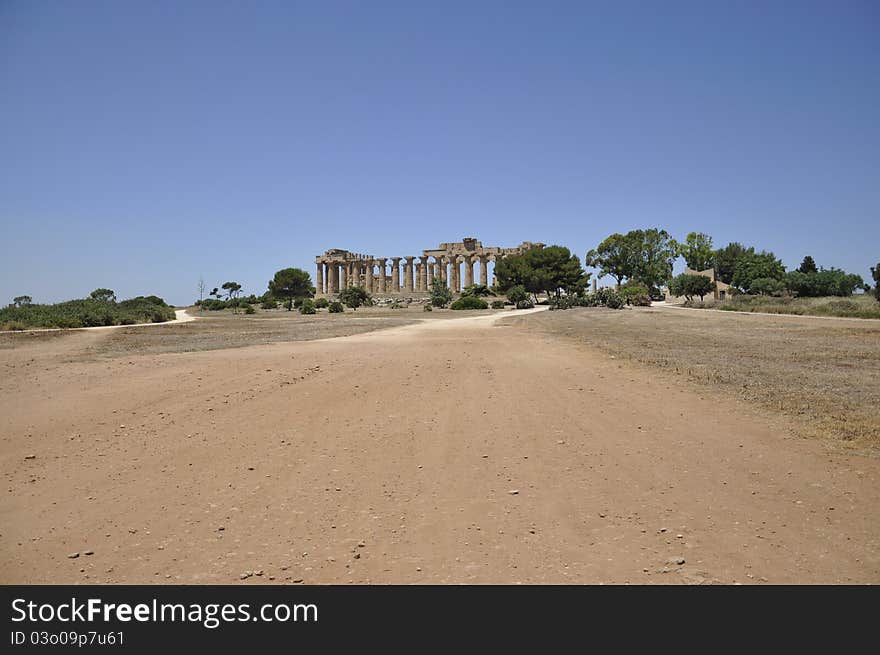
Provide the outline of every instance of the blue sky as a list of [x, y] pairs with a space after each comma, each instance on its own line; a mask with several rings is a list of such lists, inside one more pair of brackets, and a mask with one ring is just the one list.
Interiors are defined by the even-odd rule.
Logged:
[[57, 2], [0, 0], [0, 303], [24, 292], [43, 302], [83, 296], [100, 285], [114, 288], [121, 297], [154, 292], [177, 304], [192, 301], [200, 274], [211, 288], [233, 278], [259, 295], [276, 269], [297, 265], [314, 274], [313, 256], [333, 246], [385, 256], [414, 255], [441, 242], [474, 235], [488, 245], [514, 245], [525, 239], [567, 245], [580, 256], [611, 232], [657, 226], [682, 239], [689, 230], [706, 231], [719, 246], [733, 240], [774, 251], [791, 268], [810, 253], [819, 265], [843, 267], [867, 278], [880, 253], [880, 9], [875, 2], [232, 2]]

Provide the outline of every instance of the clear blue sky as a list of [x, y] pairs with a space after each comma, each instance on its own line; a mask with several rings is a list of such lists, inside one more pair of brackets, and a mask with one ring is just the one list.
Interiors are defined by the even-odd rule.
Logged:
[[880, 6], [875, 2], [309, 2], [57, 2], [0, 0], [0, 303], [25, 292], [41, 302], [80, 297], [99, 286], [110, 286], [122, 297], [154, 292], [177, 304], [193, 301], [200, 273], [212, 287], [232, 278], [259, 295], [276, 269], [297, 265], [314, 274], [313, 256], [333, 246], [388, 256], [413, 255], [438, 243], [472, 235], [493, 246], [536, 240], [567, 245], [580, 256], [611, 232], [657, 226], [682, 239], [689, 230], [708, 231], [719, 246], [734, 240], [774, 251], [791, 268], [808, 252], [820, 265], [842, 267], [866, 277], [880, 256]]

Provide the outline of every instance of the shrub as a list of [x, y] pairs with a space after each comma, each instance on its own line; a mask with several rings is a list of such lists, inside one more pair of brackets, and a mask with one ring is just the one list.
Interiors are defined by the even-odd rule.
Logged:
[[340, 301], [349, 307], [355, 310], [360, 306], [367, 303], [366, 302], [371, 298], [364, 288], [356, 286], [352, 287], [348, 287], [341, 292], [338, 297]]
[[306, 315], [316, 314], [316, 310], [314, 301], [309, 298], [305, 298], [300, 300], [299, 309], [300, 313]]
[[333, 301], [328, 303], [328, 311], [331, 313], [344, 313], [344, 307], [342, 303], [337, 301]]
[[445, 307], [452, 301], [452, 293], [443, 282], [443, 281], [435, 277], [432, 282], [430, 296], [431, 304], [436, 307]]
[[605, 307], [612, 309], [621, 309], [625, 306], [625, 302], [623, 298], [619, 294], [615, 292], [607, 295], [605, 301]]
[[316, 308], [321, 309], [326, 309], [329, 304], [329, 300], [325, 297], [321, 297], [314, 301]]
[[505, 306], [505, 302], [501, 300], [494, 300], [496, 301], [492, 301], [491, 306], [492, 309], [503, 309]]
[[24, 304], [20, 306], [10, 306], [0, 309], [0, 325], [11, 323], [21, 323], [27, 327], [46, 328], [76, 328], [147, 322], [162, 322], [174, 319], [174, 310], [166, 305], [159, 305], [150, 300], [156, 296], [134, 298], [117, 303], [91, 298], [72, 300], [51, 305], [31, 304]]
[[256, 311], [252, 305], [248, 304], [245, 307], [244, 313], [247, 314], [254, 314], [257, 312]]
[[279, 306], [276, 300], [270, 299], [264, 299], [261, 303], [261, 309], [268, 310], [275, 309]]
[[433, 309], [432, 305], [428, 304], [425, 304], [423, 308], [424, 313], [425, 312], [429, 312], [433, 311]]
[[525, 288], [521, 285], [515, 285], [508, 290], [506, 294], [507, 297], [510, 302], [516, 305], [519, 303], [528, 299], [528, 294]]
[[588, 294], [577, 299], [577, 305], [585, 307], [607, 307], [613, 309], [622, 309], [625, 305], [625, 301], [622, 295], [614, 289], [608, 288], [599, 288], [596, 292]]
[[534, 303], [530, 300], [526, 298], [515, 303], [516, 309], [529, 309], [534, 308]]
[[461, 296], [459, 299], [452, 303], [450, 308], [453, 310], [467, 310], [488, 309], [488, 303], [484, 300], [476, 296], [469, 296]]
[[629, 283], [620, 289], [620, 293], [627, 305], [642, 306], [650, 306], [651, 302], [651, 296], [648, 288], [642, 285], [634, 283]]

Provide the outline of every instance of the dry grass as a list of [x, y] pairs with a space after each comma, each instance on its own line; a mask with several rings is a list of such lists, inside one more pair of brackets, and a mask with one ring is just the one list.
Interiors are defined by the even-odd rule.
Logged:
[[507, 319], [514, 324], [576, 340], [610, 353], [679, 374], [700, 385], [706, 385], [798, 419], [800, 433], [873, 449], [880, 448], [880, 416], [877, 411], [880, 394], [880, 323], [851, 320], [829, 320], [730, 313], [651, 309], [612, 310], [581, 308]]
[[[42, 347], [40, 354], [49, 353], [63, 361], [83, 361], [96, 358], [215, 350], [281, 342], [311, 340], [347, 336], [428, 320], [441, 320], [469, 315], [492, 313], [488, 311], [465, 312], [446, 310], [424, 312], [420, 304], [398, 309], [373, 307], [333, 315], [324, 310], [314, 315], [302, 315], [296, 311], [260, 311], [251, 315], [226, 311], [200, 313], [196, 310], [189, 310], [198, 320], [186, 323], [119, 328], [105, 331], [63, 330], [0, 334], [0, 350], [18, 350], [20, 356], [27, 356], [27, 351]], [[55, 344], [51, 351], [44, 348], [49, 344]]]
[[872, 295], [861, 294], [845, 298], [837, 297], [799, 298], [764, 296], [734, 296], [727, 301], [716, 306], [716, 308], [727, 311], [753, 312], [804, 315], [878, 319], [880, 315], [880, 305]]

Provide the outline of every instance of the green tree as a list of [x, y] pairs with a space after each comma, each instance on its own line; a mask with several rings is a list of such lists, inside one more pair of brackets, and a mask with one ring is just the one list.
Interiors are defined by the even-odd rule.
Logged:
[[530, 284], [531, 278], [534, 272], [523, 255], [507, 256], [496, 261], [494, 272], [496, 288], [503, 293], [514, 286], [521, 286], [527, 289]]
[[223, 284], [221, 288], [227, 292], [227, 300], [231, 300], [237, 297], [240, 292], [242, 285], [234, 281], [230, 281]]
[[439, 277], [434, 277], [431, 284], [430, 297], [431, 305], [437, 307], [446, 307], [452, 300], [452, 293], [443, 281]]
[[13, 306], [18, 307], [26, 306], [32, 304], [32, 297], [27, 295], [22, 295], [14, 298], [13, 301]]
[[100, 302], [116, 302], [116, 298], [115, 293], [113, 290], [105, 288], [99, 288], [92, 291], [89, 297]]
[[287, 300], [287, 307], [288, 311], [292, 311], [293, 301], [296, 298], [311, 298], [314, 294], [314, 288], [311, 283], [310, 277], [308, 273], [298, 268], [286, 268], [276, 272], [273, 279], [268, 284], [269, 291], [274, 298], [281, 300]]
[[623, 279], [632, 277], [634, 270], [634, 256], [631, 239], [624, 235], [616, 233], [609, 236], [598, 245], [596, 249], [590, 250], [585, 257], [585, 265], [599, 269], [599, 278], [609, 275], [615, 278], [618, 286], [622, 284]]
[[874, 282], [874, 286], [873, 290], [875, 298], [880, 303], [880, 263], [879, 261], [876, 267], [871, 267], [872, 278]]
[[715, 288], [715, 283], [707, 276], [691, 274], [680, 274], [671, 280], [669, 284], [669, 292], [674, 296], [680, 297], [684, 296], [688, 301], [692, 301], [694, 296], [699, 296], [702, 303], [705, 295], [713, 292]]
[[785, 287], [785, 283], [781, 280], [767, 277], [769, 278], [756, 278], [751, 280], [749, 288], [750, 293], [761, 295], [774, 295], [780, 293]]
[[339, 300], [347, 306], [355, 310], [362, 305], [367, 304], [370, 298], [370, 296], [363, 287], [356, 286], [345, 288], [338, 296]]
[[813, 259], [810, 255], [805, 256], [800, 265], [796, 270], [801, 273], [808, 274], [817, 273], [818, 269]]
[[751, 292], [752, 281], [759, 279], [769, 279], [780, 281], [785, 277], [785, 268], [781, 261], [771, 252], [763, 251], [759, 253], [752, 252], [741, 255], [736, 264], [732, 281], [732, 285], [746, 292]]
[[234, 313], [237, 313], [238, 303], [232, 301], [236, 299], [242, 287], [238, 282], [230, 281], [223, 284], [221, 288], [227, 292], [227, 301], [232, 308]]
[[483, 297], [490, 296], [494, 296], [495, 294], [488, 286], [473, 284], [465, 287], [462, 291], [461, 295], [464, 296]]
[[526, 289], [536, 294], [542, 292], [555, 295], [558, 299], [563, 291], [571, 295], [581, 293], [587, 285], [590, 275], [585, 273], [581, 266], [579, 258], [571, 253], [568, 248], [556, 244], [548, 247], [531, 249], [521, 256], [525, 258], [527, 266], [532, 270]]
[[685, 243], [679, 245], [679, 253], [685, 260], [689, 268], [696, 271], [702, 271], [712, 267], [714, 265], [715, 253], [712, 247], [712, 238], [704, 233], [690, 232], [686, 238]]
[[576, 255], [572, 255], [568, 248], [562, 246], [555, 245], [532, 249], [520, 255], [509, 256], [496, 263], [495, 271], [496, 285], [499, 290], [504, 291], [514, 286], [521, 286], [533, 294], [546, 293], [559, 297], [562, 291], [573, 294], [583, 291], [587, 284], [590, 275], [584, 272]]
[[755, 250], [752, 246], [748, 248], [737, 242], [733, 242], [715, 252], [715, 261], [716, 279], [727, 284], [732, 283], [737, 263], [744, 255], [754, 254]]
[[785, 273], [785, 286], [791, 293], [800, 297], [813, 297], [834, 296], [847, 297], [851, 295], [856, 288], [864, 287], [864, 282], [859, 275], [847, 273], [840, 269], [833, 268], [829, 269], [821, 269], [812, 273], [804, 273], [799, 269]]
[[678, 244], [666, 231], [661, 229], [652, 228], [645, 230], [633, 230], [625, 236], [630, 242], [630, 247], [633, 254], [633, 264], [632, 279], [642, 283], [651, 290], [655, 290], [670, 280], [674, 262], [678, 255], [679, 248]]

